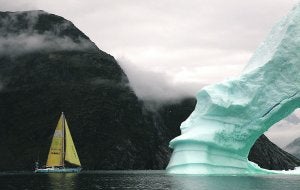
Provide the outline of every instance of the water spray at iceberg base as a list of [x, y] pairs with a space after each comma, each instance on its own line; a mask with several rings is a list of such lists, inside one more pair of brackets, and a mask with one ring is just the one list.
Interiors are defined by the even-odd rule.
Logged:
[[174, 139], [170, 143], [170, 147], [174, 149], [171, 159], [167, 168], [167, 173], [180, 174], [258, 174], [278, 173], [283, 174], [300, 174], [298, 168], [292, 171], [275, 171], [263, 169], [254, 163], [248, 160], [248, 155], [251, 148], [257, 139], [274, 124], [291, 114], [295, 109], [300, 107], [300, 5], [296, 5], [286, 17], [276, 24], [267, 38], [256, 51], [242, 74], [239, 78], [208, 86], [202, 89], [197, 95], [197, 104], [195, 109], [188, 119], [181, 124], [181, 130], [182, 134]]

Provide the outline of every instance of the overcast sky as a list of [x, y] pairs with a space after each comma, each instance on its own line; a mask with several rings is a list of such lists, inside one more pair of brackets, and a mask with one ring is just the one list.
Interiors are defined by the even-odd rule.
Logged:
[[293, 114], [287, 117], [286, 119], [282, 120], [274, 125], [270, 130], [265, 133], [271, 140], [279, 146], [283, 148], [293, 140], [300, 137], [300, 109], [296, 109]]
[[255, 49], [268, 33], [273, 25], [292, 8], [296, 0], [251, 0], [247, 1], [235, 0], [138, 0], [35, 0], [0, 0], [1, 11], [9, 11], [39, 9], [60, 15], [70, 20], [93, 40], [99, 48], [114, 56], [120, 63], [126, 72], [134, 89], [139, 97], [146, 99], [169, 99], [176, 98], [186, 95], [193, 95], [206, 84], [214, 83], [233, 76], [238, 76]]
[[14, 11], [38, 9], [60, 15], [71, 21], [95, 42], [99, 48], [115, 57], [126, 72], [133, 87], [139, 97], [146, 100], [157, 99], [163, 100], [174, 99], [187, 95], [193, 95], [205, 85], [217, 82], [231, 77], [238, 76], [256, 48], [263, 40], [276, 22], [292, 8], [296, 0], [183, 0], [71, 0], [0, 0], [0, 11]]

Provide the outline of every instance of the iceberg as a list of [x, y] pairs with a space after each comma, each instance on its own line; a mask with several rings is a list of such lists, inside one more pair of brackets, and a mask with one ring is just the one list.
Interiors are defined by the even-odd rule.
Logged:
[[291, 114], [295, 109], [300, 107], [300, 6], [298, 3], [289, 13], [289, 14], [276, 24], [266, 39], [257, 49], [242, 73], [240, 77], [205, 87], [197, 93], [197, 104], [195, 109], [188, 119], [180, 125], [181, 135], [170, 141], [170, 147], [174, 149], [171, 158], [167, 167], [167, 172], [175, 174], [255, 174], [278, 173], [281, 172], [266, 170], [261, 168], [248, 160], [248, 154], [256, 139], [269, 129], [272, 125]]

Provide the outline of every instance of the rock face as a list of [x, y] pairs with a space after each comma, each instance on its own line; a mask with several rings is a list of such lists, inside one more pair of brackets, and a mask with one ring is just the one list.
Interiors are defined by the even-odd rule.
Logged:
[[195, 100], [191, 99], [179, 103], [167, 104], [157, 110], [146, 109], [143, 102], [139, 100], [129, 86], [127, 77], [115, 60], [112, 56], [98, 49], [93, 42], [70, 22], [58, 16], [41, 11], [31, 11], [27, 12], [0, 12], [0, 149], [1, 153], [0, 162], [0, 170], [27, 170], [32, 168], [33, 162], [39, 159], [42, 164], [46, 162], [53, 133], [61, 111], [65, 113], [82, 164], [85, 169], [164, 169], [170, 157], [169, 141], [179, 134], [179, 124], [188, 117], [194, 108]]
[[[171, 154], [168, 144], [171, 139], [180, 134], [179, 126], [190, 114], [194, 109], [196, 103], [195, 99], [186, 99], [180, 102], [166, 104], [154, 110], [148, 109], [144, 102], [141, 102], [130, 88], [125, 74], [112, 56], [98, 49], [93, 42], [70, 22], [58, 16], [41, 11], [32, 11], [28, 12], [0, 12], [0, 153], [0, 170], [28, 170], [32, 168], [33, 162], [39, 159], [42, 164], [46, 162], [52, 136], [57, 122], [61, 112], [64, 111], [82, 164], [85, 169], [165, 169]], [[261, 163], [263, 167], [272, 168], [272, 158], [279, 158], [278, 154], [270, 156], [261, 153], [268, 149], [271, 153], [274, 149], [270, 146], [264, 148], [267, 141], [263, 141], [254, 152], [253, 159]], [[287, 164], [286, 157], [281, 157], [282, 162]], [[287, 168], [282, 164], [282, 169]]]
[[70, 22], [58, 16], [39, 11], [7, 13], [0, 13], [1, 48], [0, 67], [0, 80], [1, 84], [0, 97], [0, 147], [1, 157], [0, 166], [1, 170], [20, 170], [32, 168], [32, 162], [39, 158], [42, 163], [46, 161], [51, 139], [60, 114], [63, 111], [68, 119], [72, 135], [76, 145], [81, 162], [85, 169], [148, 169], [152, 168], [153, 153], [155, 148], [155, 131], [145, 117], [142, 104], [129, 87], [126, 76], [113, 57], [100, 50], [80, 31]]
[[300, 158], [300, 138], [298, 138], [296, 139], [285, 147], [284, 148], [285, 151], [297, 157], [298, 158]]
[[[162, 106], [155, 109], [149, 109], [149, 106], [146, 106], [145, 112], [145, 116], [155, 130], [157, 135], [153, 139], [156, 143], [156, 149], [153, 153], [155, 157], [153, 159], [153, 164], [152, 169], [165, 169], [167, 165], [171, 155], [171, 149], [168, 147], [169, 141], [180, 134], [180, 128], [179, 130], [180, 123], [186, 119], [195, 108], [196, 100], [193, 98], [188, 98], [176, 103], [166, 103]], [[149, 103], [146, 104], [149, 105]]]
[[251, 161], [257, 164], [261, 167], [265, 169], [272, 170], [290, 170], [300, 165], [300, 160], [293, 155], [290, 154], [284, 151], [270, 141], [268, 139], [265, 135], [262, 135], [255, 143], [251, 149], [248, 158]]
[[205, 87], [197, 94], [197, 105], [194, 111], [186, 121], [182, 123], [181, 128], [182, 134], [171, 141], [170, 146], [174, 149], [172, 157], [167, 168], [170, 173], [192, 174], [231, 174], [262, 173], [269, 172], [258, 167], [247, 159], [250, 149], [258, 138], [275, 123], [279, 121], [287, 116], [300, 106], [300, 76], [299, 72], [300, 66], [300, 5], [298, 5], [283, 19], [275, 26], [269, 36], [261, 46], [257, 49], [244, 72], [240, 77], [236, 79]]

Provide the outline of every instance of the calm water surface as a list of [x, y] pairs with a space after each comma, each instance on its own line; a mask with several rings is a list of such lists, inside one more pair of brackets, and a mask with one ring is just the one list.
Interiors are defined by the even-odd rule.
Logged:
[[29, 190], [33, 189], [44, 190], [82, 190], [105, 189], [169, 189], [182, 190], [184, 189], [191, 190], [195, 189], [200, 190], [259, 190], [265, 189], [272, 190], [292, 190], [300, 189], [300, 176], [292, 175], [269, 175], [247, 176], [196, 176], [174, 175], [169, 175], [162, 171], [83, 171], [82, 173], [76, 174], [35, 174], [31, 172], [0, 173], [0, 190]]

